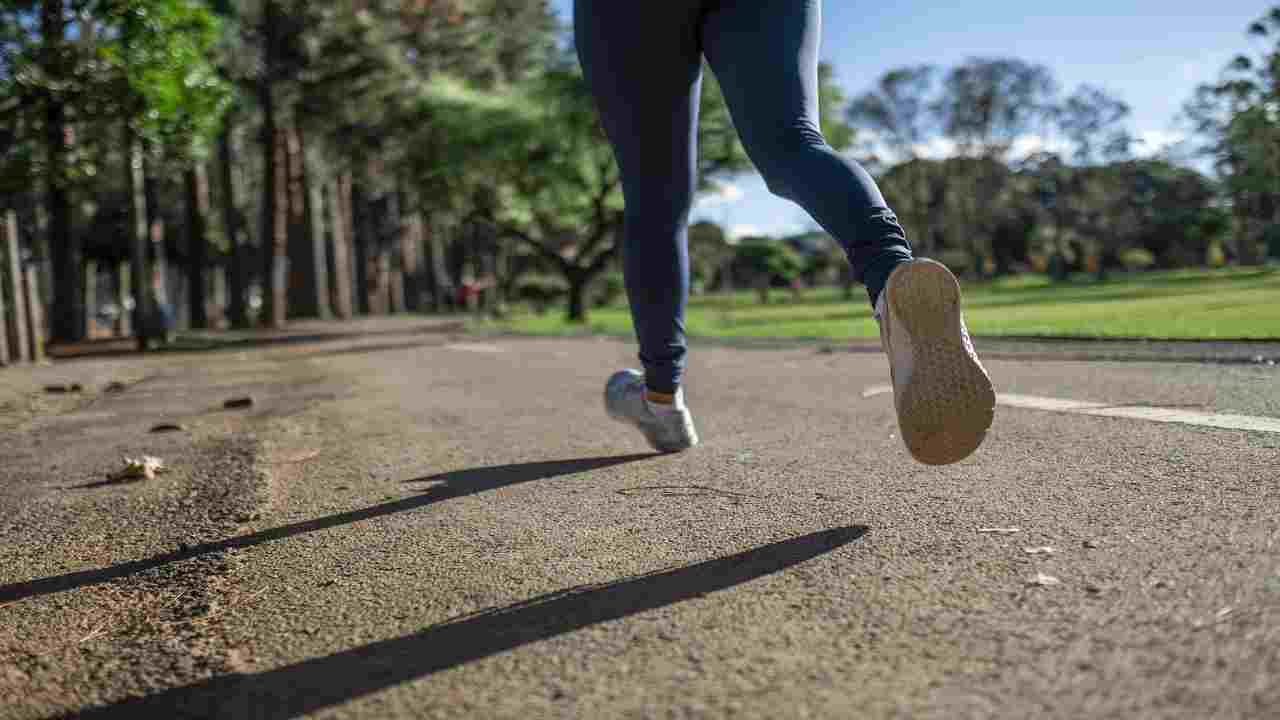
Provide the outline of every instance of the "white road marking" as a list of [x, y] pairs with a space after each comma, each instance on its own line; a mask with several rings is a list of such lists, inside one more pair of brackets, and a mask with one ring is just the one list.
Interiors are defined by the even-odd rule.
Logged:
[[876, 385], [868, 387], [863, 391], [862, 396], [864, 398], [869, 398], [879, 395], [892, 393], [893, 389], [891, 385]]
[[468, 343], [454, 343], [445, 346], [446, 349], [469, 352], [488, 353], [501, 353], [506, 351], [502, 348], [495, 345]]
[[[1017, 394], [997, 394], [997, 403], [1005, 406], [1044, 411], [1143, 420], [1154, 422], [1184, 424], [1222, 429], [1276, 433], [1280, 435], [1280, 418], [1231, 414], [1198, 412], [1181, 409], [1133, 405], [1124, 405], [1063, 399]], [[892, 393], [892, 386], [881, 385], [866, 388], [863, 392], [863, 398]]]

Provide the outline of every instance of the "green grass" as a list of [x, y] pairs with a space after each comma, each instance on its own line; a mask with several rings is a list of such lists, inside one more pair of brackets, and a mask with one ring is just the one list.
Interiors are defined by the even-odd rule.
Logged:
[[[1168, 271], [1121, 276], [1099, 283], [1086, 276], [1055, 284], [1042, 275], [1024, 275], [981, 284], [967, 283], [964, 289], [966, 319], [973, 334], [983, 336], [1030, 336], [1261, 339], [1280, 339], [1280, 268]], [[692, 299], [686, 319], [689, 334], [696, 337], [836, 339], [879, 336], [862, 288], [858, 288], [853, 302], [846, 301], [838, 288], [808, 289], [798, 301], [785, 291], [775, 290], [768, 305], [759, 305], [753, 292], [703, 296]], [[587, 327], [565, 323], [563, 310], [554, 309], [541, 316], [523, 310], [498, 323], [481, 323], [480, 327], [535, 334], [631, 334], [630, 316], [624, 304], [591, 310]]]

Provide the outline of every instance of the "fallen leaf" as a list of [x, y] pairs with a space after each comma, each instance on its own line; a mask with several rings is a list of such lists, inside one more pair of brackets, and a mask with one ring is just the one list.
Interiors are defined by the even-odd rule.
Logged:
[[1044, 587], [1050, 587], [1060, 585], [1062, 581], [1057, 578], [1041, 572], [1028, 579], [1028, 584], [1033, 586]]
[[225, 409], [236, 409], [252, 407], [254, 404], [254, 399], [249, 396], [234, 398], [225, 401], [223, 405]]
[[159, 433], [180, 431], [184, 429], [182, 425], [175, 423], [160, 423], [153, 426], [150, 430], [151, 433]]
[[111, 475], [109, 479], [113, 481], [152, 480], [160, 473], [166, 472], [167, 468], [161, 459], [153, 456], [143, 456], [139, 458], [123, 458], [124, 467]]

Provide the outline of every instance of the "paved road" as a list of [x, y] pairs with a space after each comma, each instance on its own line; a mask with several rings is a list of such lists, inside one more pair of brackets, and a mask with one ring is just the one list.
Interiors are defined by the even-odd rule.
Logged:
[[[603, 378], [631, 360], [631, 348], [617, 342], [389, 334], [176, 357], [85, 362], [0, 374], [5, 439], [0, 464], [0, 718], [275, 718], [548, 717], [1273, 718], [1280, 711], [1280, 434], [1002, 406], [988, 442], [974, 459], [942, 469], [913, 464], [897, 436], [885, 364], [879, 356], [792, 349], [701, 348], [693, 360], [688, 396], [706, 445], [684, 456], [656, 457], [600, 409]], [[1222, 414], [1280, 419], [1280, 371], [1270, 366], [1034, 361], [992, 360], [998, 390], [1009, 395], [1174, 409], [1194, 417]], [[104, 485], [100, 479], [118, 455], [145, 451], [166, 457], [173, 469], [152, 482]], [[32, 391], [51, 381], [85, 383], [80, 395], [53, 396]], [[223, 399], [248, 392], [256, 398], [251, 410], [222, 410]], [[159, 419], [176, 420], [184, 430], [160, 435], [146, 432]]]

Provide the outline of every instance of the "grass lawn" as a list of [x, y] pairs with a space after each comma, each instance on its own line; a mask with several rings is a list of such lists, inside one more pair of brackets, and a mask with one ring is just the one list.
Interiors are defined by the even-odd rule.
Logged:
[[[974, 336], [1031, 336], [1262, 339], [1280, 339], [1280, 267], [1155, 272], [1116, 277], [1100, 283], [1084, 276], [1065, 283], [1052, 283], [1045, 276], [1027, 275], [964, 285], [965, 317]], [[857, 287], [854, 302], [845, 301], [839, 288], [807, 290], [798, 301], [786, 291], [774, 290], [770, 304], [760, 305], [752, 292], [695, 297], [691, 302], [686, 321], [689, 334], [696, 337], [754, 337], [834, 339], [879, 336], [863, 290]], [[554, 309], [540, 316], [523, 309], [503, 321], [477, 323], [477, 327], [535, 334], [631, 334], [631, 323], [625, 304], [590, 310], [588, 326], [566, 324], [562, 308]]]

